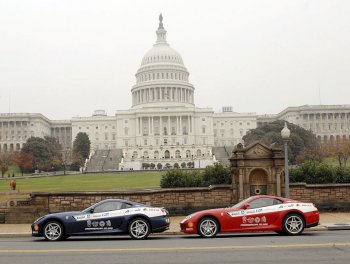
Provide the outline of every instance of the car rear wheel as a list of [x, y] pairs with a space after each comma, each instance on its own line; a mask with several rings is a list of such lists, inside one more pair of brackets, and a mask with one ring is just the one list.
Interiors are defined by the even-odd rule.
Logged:
[[202, 237], [206, 238], [210, 238], [215, 237], [218, 232], [219, 228], [219, 226], [216, 220], [212, 218], [208, 217], [204, 217], [206, 218], [201, 219], [198, 225], [198, 234]]
[[304, 219], [298, 214], [290, 214], [286, 216], [283, 221], [283, 231], [288, 235], [300, 235], [303, 231], [305, 226], [304, 221]]
[[46, 223], [44, 227], [44, 231], [43, 233], [46, 240], [51, 241], [58, 241], [64, 239], [65, 237], [63, 226], [58, 222], [56, 221], [51, 221], [47, 223]]
[[133, 219], [129, 224], [128, 232], [132, 239], [146, 239], [150, 233], [150, 226], [147, 220], [146, 220], [142, 218], [135, 218], [137, 219]]

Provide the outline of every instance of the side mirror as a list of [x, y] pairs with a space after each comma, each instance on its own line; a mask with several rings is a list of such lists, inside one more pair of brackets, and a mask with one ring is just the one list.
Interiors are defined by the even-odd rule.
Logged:
[[246, 210], [247, 209], [250, 207], [249, 203], [245, 203], [242, 207], [242, 209]]

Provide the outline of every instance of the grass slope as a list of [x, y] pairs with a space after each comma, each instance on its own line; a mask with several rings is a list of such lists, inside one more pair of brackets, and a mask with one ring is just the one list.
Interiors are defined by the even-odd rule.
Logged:
[[[162, 172], [145, 172], [141, 173], [124, 173], [106, 174], [108, 173], [100, 174], [83, 174], [64, 176], [53, 176], [38, 178], [17, 179], [17, 190], [28, 192], [37, 191], [52, 191], [56, 192], [73, 191], [90, 191], [113, 190], [124, 188], [126, 189], [131, 188], [146, 188], [159, 187]], [[0, 191], [10, 190], [9, 184], [10, 178], [7, 180], [0, 180]]]

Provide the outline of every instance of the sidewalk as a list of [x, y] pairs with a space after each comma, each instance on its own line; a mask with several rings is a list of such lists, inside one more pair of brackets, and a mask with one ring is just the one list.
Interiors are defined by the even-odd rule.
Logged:
[[[348, 213], [320, 213], [320, 224], [319, 226], [307, 229], [309, 231], [316, 231], [339, 230], [350, 230], [350, 212]], [[0, 224], [0, 237], [16, 237], [31, 236], [31, 231], [30, 224]], [[179, 216], [175, 217], [171, 217], [170, 229], [161, 234], [181, 234], [179, 224], [182, 219], [184, 219], [184, 216]]]

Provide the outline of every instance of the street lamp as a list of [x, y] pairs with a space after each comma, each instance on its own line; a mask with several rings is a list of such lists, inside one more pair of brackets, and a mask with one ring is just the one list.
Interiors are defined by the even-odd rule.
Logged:
[[286, 121], [284, 127], [281, 131], [282, 141], [283, 139], [284, 145], [284, 149], [285, 167], [285, 197], [288, 198], [289, 198], [289, 179], [288, 160], [288, 151], [287, 144], [289, 140], [290, 136], [290, 132], [291, 133], [287, 126], [287, 122]]

